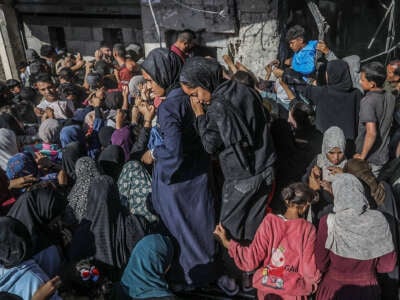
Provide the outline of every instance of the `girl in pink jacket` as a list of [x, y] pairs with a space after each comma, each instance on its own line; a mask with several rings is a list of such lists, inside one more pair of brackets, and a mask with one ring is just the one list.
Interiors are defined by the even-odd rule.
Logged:
[[316, 290], [317, 284], [320, 278], [320, 274], [316, 267], [314, 252], [314, 247], [316, 236], [316, 231], [313, 225], [306, 221], [303, 217], [310, 203], [316, 200], [316, 194], [303, 183], [294, 183], [285, 188], [281, 194], [287, 208], [283, 215], [268, 214], [260, 225], [252, 242], [249, 246], [241, 246], [238, 242], [228, 239], [226, 231], [221, 224], [217, 226], [214, 233], [228, 250], [229, 254], [234, 260], [238, 268], [246, 272], [256, 271], [253, 277], [253, 286], [258, 290], [258, 300], [274, 299], [278, 296], [286, 300], [296, 299], [304, 299]]

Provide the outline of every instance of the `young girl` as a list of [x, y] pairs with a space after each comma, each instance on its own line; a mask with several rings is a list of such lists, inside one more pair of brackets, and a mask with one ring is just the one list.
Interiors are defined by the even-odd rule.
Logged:
[[315, 200], [316, 194], [303, 183], [294, 183], [283, 189], [281, 194], [287, 208], [285, 215], [268, 214], [258, 228], [254, 239], [250, 245], [245, 247], [232, 240], [228, 239], [225, 229], [221, 225], [217, 226], [214, 233], [228, 250], [229, 254], [234, 260], [237, 267], [246, 272], [256, 270], [253, 279], [253, 285], [258, 291], [258, 300], [274, 299], [278, 296], [286, 300], [295, 299], [306, 299], [307, 296], [315, 291], [320, 274], [315, 265], [314, 247], [316, 232], [314, 226], [302, 218], [310, 203]]

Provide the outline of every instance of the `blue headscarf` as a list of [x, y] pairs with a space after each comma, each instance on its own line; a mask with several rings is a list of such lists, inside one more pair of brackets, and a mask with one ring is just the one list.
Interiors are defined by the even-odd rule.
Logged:
[[31, 153], [25, 152], [21, 152], [23, 153], [18, 153], [10, 158], [7, 164], [6, 173], [9, 180], [15, 179], [23, 176], [32, 175], [37, 176], [38, 172], [38, 168], [36, 163]]
[[174, 296], [169, 290], [165, 275], [167, 269], [171, 264], [173, 257], [173, 246], [171, 240], [167, 237], [157, 234], [145, 236], [138, 242], [133, 250], [127, 266], [123, 274], [121, 281], [122, 285], [127, 289], [130, 297], [139, 299], [148, 298], [157, 298], [170, 296]]
[[84, 139], [84, 135], [79, 125], [70, 125], [72, 126], [67, 126], [62, 129], [60, 133], [60, 138], [61, 144], [63, 148], [72, 142], [78, 142], [84, 145], [85, 141]]

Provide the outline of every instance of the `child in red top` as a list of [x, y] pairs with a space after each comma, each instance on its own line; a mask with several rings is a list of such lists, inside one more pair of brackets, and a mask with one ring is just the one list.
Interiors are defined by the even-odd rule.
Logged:
[[313, 225], [302, 218], [310, 203], [316, 199], [315, 193], [303, 183], [294, 183], [285, 188], [282, 193], [287, 209], [284, 215], [268, 214], [260, 225], [252, 242], [249, 246], [245, 247], [234, 241], [228, 239], [225, 229], [219, 224], [216, 228], [214, 233], [228, 250], [229, 254], [234, 260], [237, 267], [246, 272], [256, 270], [253, 279], [253, 285], [258, 291], [258, 300], [264, 300], [279, 296], [286, 300], [293, 299], [304, 299], [316, 290], [317, 284], [320, 278], [320, 274], [316, 267], [314, 252], [314, 247], [316, 236], [316, 231]]

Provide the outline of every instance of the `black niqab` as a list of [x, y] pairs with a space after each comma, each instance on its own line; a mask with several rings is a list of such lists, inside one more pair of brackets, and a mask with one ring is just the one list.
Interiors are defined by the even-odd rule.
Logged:
[[345, 61], [341, 60], [334, 60], [329, 62], [328, 62], [326, 71], [328, 75], [328, 81], [327, 83], [328, 87], [333, 88], [337, 90], [346, 92], [352, 89], [353, 85], [348, 65]]
[[73, 181], [68, 183], [72, 186], [76, 179], [75, 168], [76, 161], [81, 157], [85, 156], [85, 147], [79, 142], [72, 142], [62, 149], [62, 168], [67, 174], [70, 179]]
[[181, 72], [180, 77], [180, 82], [194, 87], [198, 87], [199, 86], [207, 90], [212, 93], [224, 80], [221, 65], [217, 61], [213, 59], [209, 59], [202, 57], [195, 57], [187, 59], [184, 65]]
[[353, 140], [356, 136], [358, 123], [357, 119], [359, 110], [359, 104], [362, 96], [360, 91], [352, 87], [351, 77], [349, 72], [348, 65], [343, 61], [339, 60], [329, 61], [327, 66], [328, 80], [328, 85], [324, 86], [297, 86], [300, 92], [316, 106], [316, 128], [322, 133], [332, 126], [337, 126], [342, 129], [347, 139]]
[[98, 161], [99, 171], [103, 174], [108, 175], [117, 181], [122, 170], [123, 166], [125, 162], [125, 155], [123, 150], [120, 146], [116, 145], [109, 145], [103, 150], [99, 156]]
[[94, 237], [95, 249], [95, 258], [101, 262], [113, 267], [121, 268], [127, 264], [131, 252], [134, 246], [145, 234], [147, 230], [147, 222], [134, 215], [131, 215], [122, 207], [119, 196], [118, 187], [111, 177], [104, 175], [94, 179], [89, 188], [86, 214], [83, 221], [90, 223], [90, 230]]
[[15, 218], [22, 222], [27, 228], [32, 238], [33, 248], [33, 255], [52, 245], [53, 243], [49, 237], [47, 225], [58, 216], [59, 216], [64, 212], [67, 202], [64, 198], [51, 188], [41, 188], [36, 190], [27, 192], [21, 195], [9, 211], [8, 216]]
[[32, 244], [28, 229], [26, 228], [24, 224], [17, 220], [11, 217], [0, 217], [0, 264], [6, 268], [10, 268], [16, 266], [31, 257]]
[[141, 67], [145, 72], [149, 74], [152, 79], [161, 87], [165, 90], [165, 94], [168, 94], [170, 90], [174, 89], [179, 87], [179, 75], [181, 71], [182, 67], [182, 61], [176, 54], [169, 50], [165, 48], [158, 48], [151, 51], [146, 58], [142, 64]]

